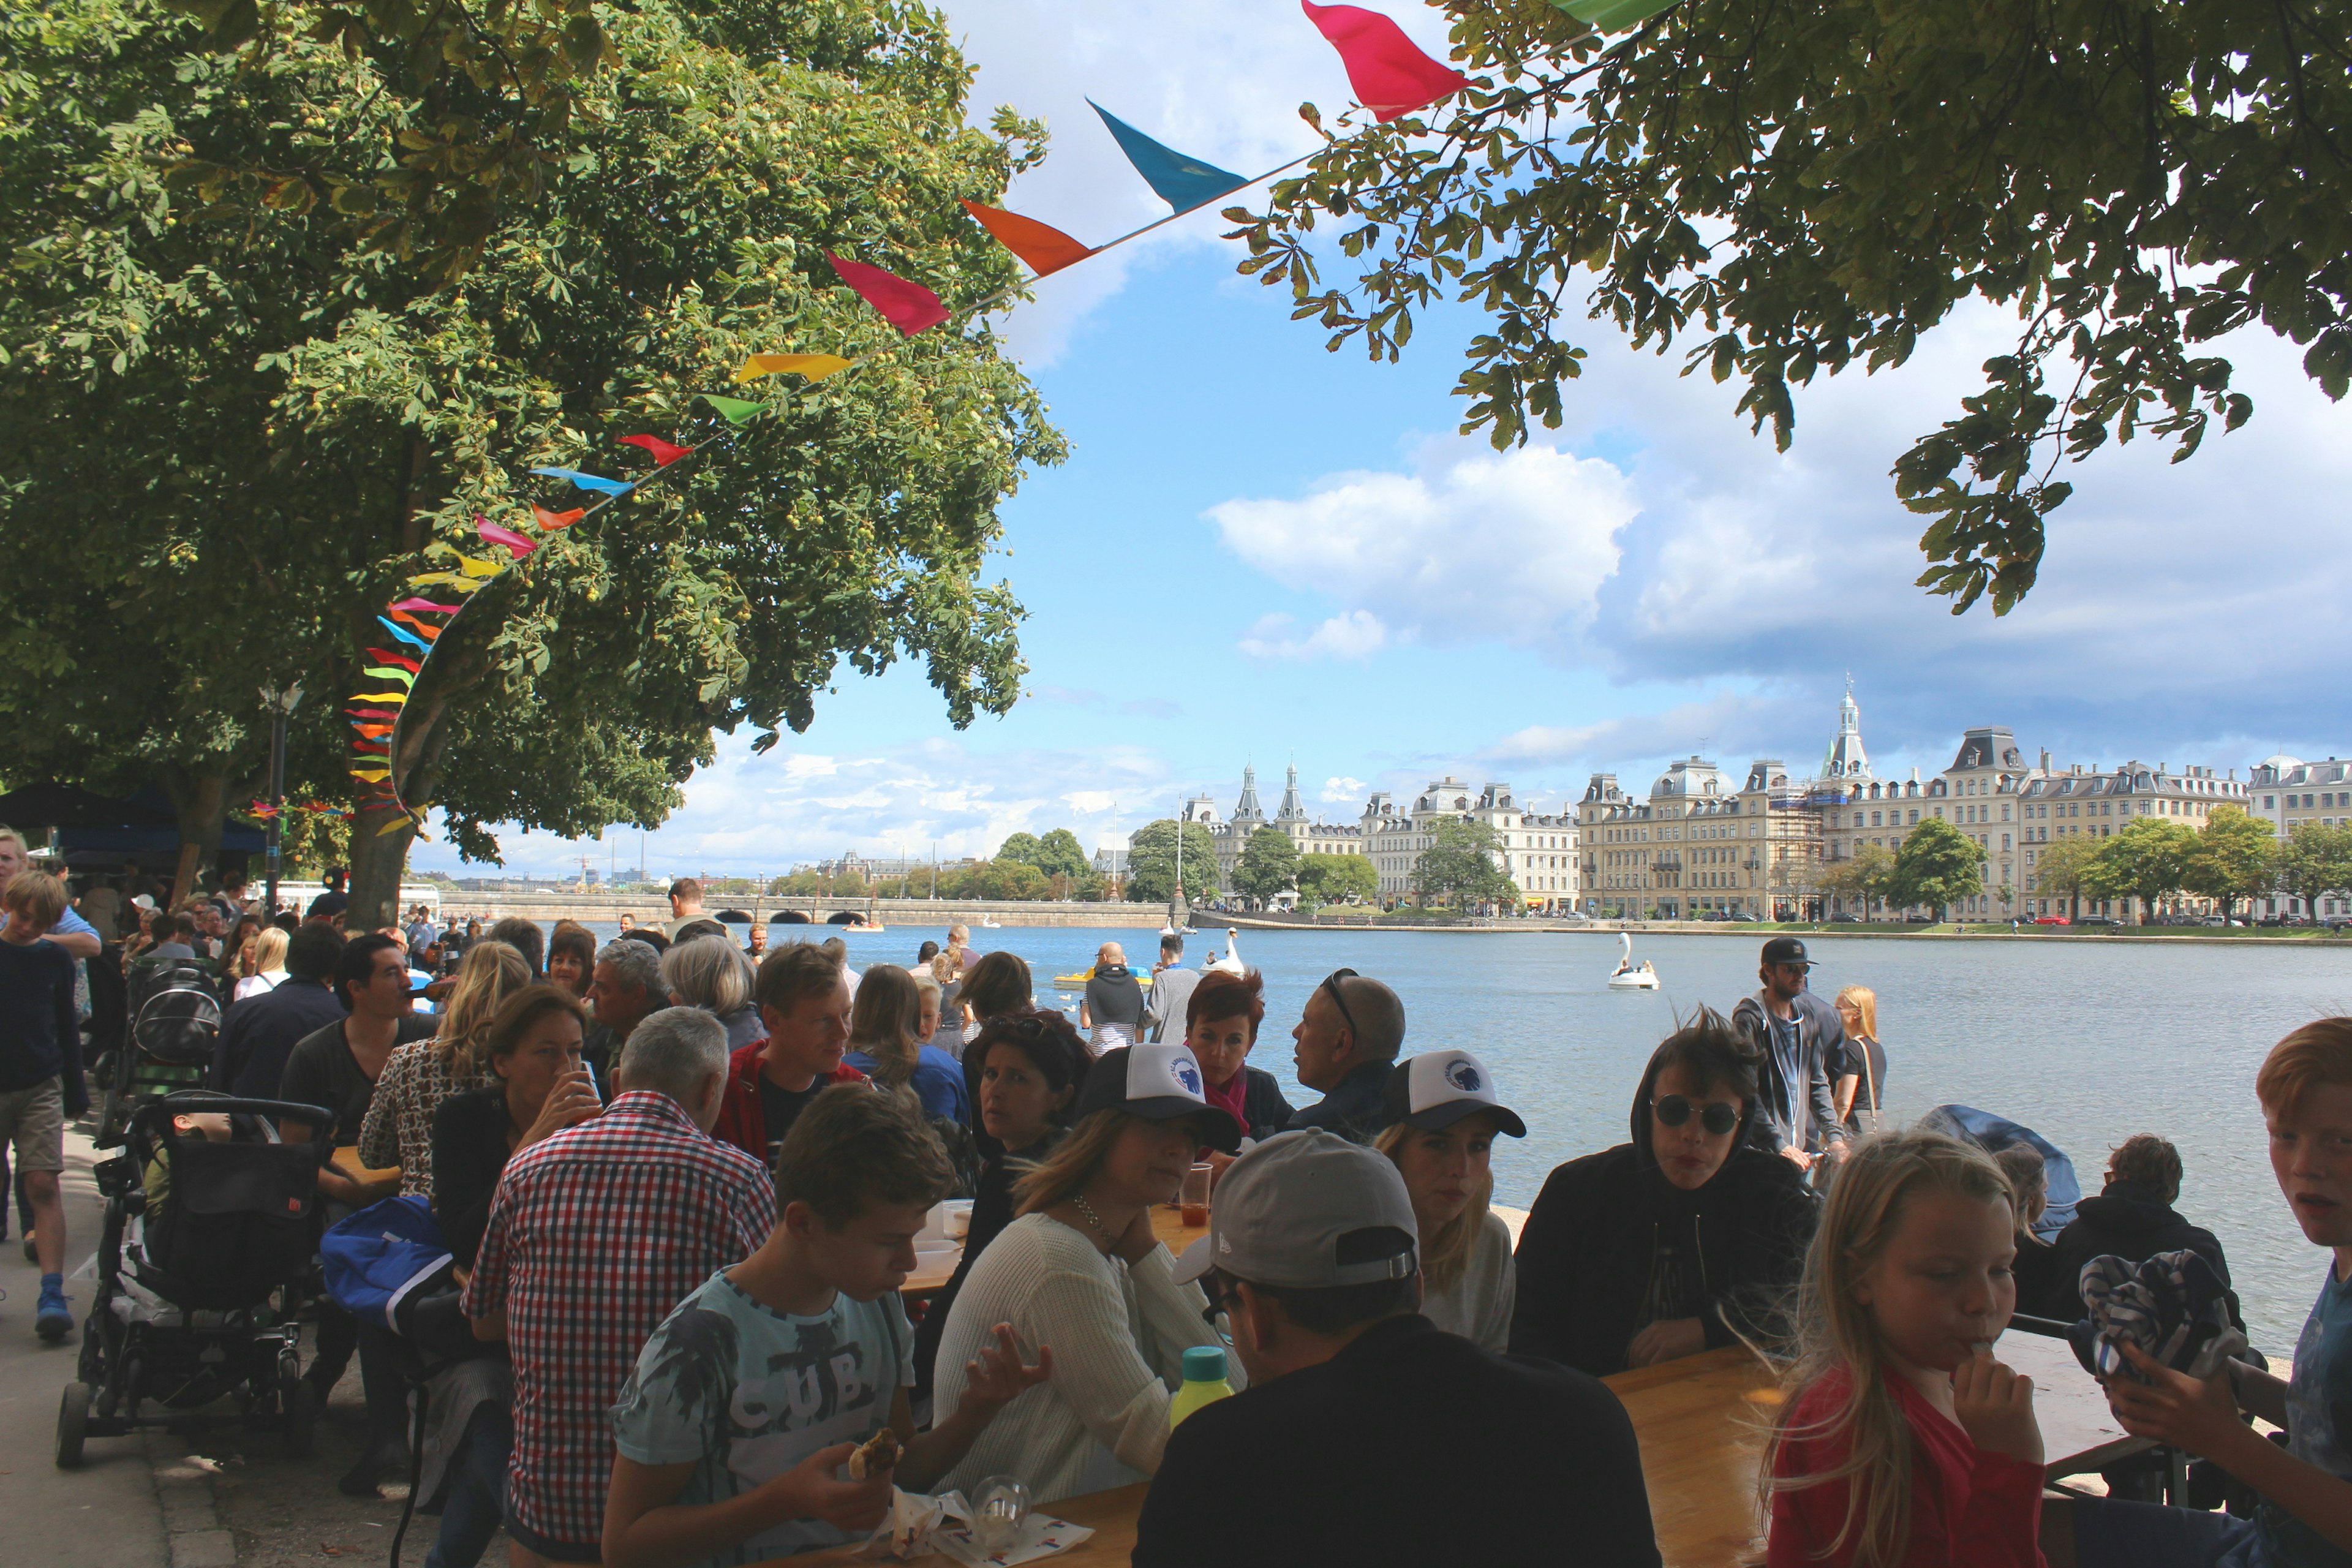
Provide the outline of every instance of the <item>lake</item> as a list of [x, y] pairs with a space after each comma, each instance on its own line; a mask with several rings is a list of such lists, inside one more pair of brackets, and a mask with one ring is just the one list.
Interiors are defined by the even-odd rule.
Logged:
[[[2087, 1191], [2095, 1193], [2109, 1149], [2134, 1132], [2158, 1132], [2179, 1145], [2186, 1170], [2179, 1211], [2221, 1237], [2257, 1345], [2288, 1352], [2322, 1283], [2326, 1257], [2305, 1241], [2275, 1189], [2252, 1079], [2263, 1055], [2283, 1035], [2315, 1017], [2352, 1012], [2352, 949], [2242, 944], [1945, 941], [1825, 934], [1807, 937], [1822, 995], [1855, 983], [1875, 990], [1888, 1066], [1885, 1103], [1899, 1121], [1943, 1102], [1965, 1102], [2030, 1125], [2072, 1156]], [[1252, 1062], [1276, 1075], [1295, 1105], [1313, 1100], [1297, 1088], [1288, 1034], [1311, 990], [1333, 969], [1348, 965], [1394, 985], [1408, 1010], [1407, 1052], [1457, 1046], [1480, 1055], [1531, 1131], [1526, 1141], [1499, 1139], [1495, 1161], [1496, 1201], [1525, 1207], [1556, 1164], [1625, 1141], [1639, 1070], [1676, 1018], [1703, 1004], [1725, 1012], [1757, 987], [1758, 935], [1636, 937], [1636, 955], [1654, 961], [1665, 987], [1657, 993], [1607, 991], [1619, 943], [1614, 934], [1506, 934], [1244, 931], [1237, 941], [1244, 960], [1264, 973], [1268, 1012]], [[1077, 999], [1051, 978], [1085, 968], [1100, 942], [1115, 939], [1147, 971], [1156, 941], [1148, 931], [1016, 927], [973, 932], [977, 949], [1013, 951], [1031, 964], [1042, 1005]], [[896, 925], [884, 933], [845, 931], [854, 966], [910, 960], [920, 942], [943, 938], [943, 929]], [[1224, 938], [1206, 930], [1188, 937], [1187, 962], [1197, 966]]]

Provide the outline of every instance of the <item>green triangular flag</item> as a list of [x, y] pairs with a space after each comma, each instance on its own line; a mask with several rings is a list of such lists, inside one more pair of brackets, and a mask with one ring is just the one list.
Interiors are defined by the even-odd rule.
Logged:
[[1677, 0], [1550, 0], [1556, 7], [1604, 33], [1626, 30], [1671, 7]]
[[740, 426], [755, 416], [765, 411], [767, 405], [761, 403], [712, 395], [704, 394], [702, 399], [732, 423]]

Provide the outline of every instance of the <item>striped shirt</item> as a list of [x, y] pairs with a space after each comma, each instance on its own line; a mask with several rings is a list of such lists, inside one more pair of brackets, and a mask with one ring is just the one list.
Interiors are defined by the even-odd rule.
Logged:
[[600, 1541], [614, 1450], [607, 1418], [646, 1340], [675, 1306], [712, 1275], [747, 1257], [765, 1240], [776, 1221], [772, 1180], [759, 1162], [703, 1134], [677, 1101], [640, 1089], [617, 1096], [603, 1115], [518, 1152], [503, 1172], [462, 1309], [471, 1318], [505, 1310], [514, 1378], [514, 1443], [509, 1479], [509, 1516], [529, 1531], [555, 1542], [593, 1545]]

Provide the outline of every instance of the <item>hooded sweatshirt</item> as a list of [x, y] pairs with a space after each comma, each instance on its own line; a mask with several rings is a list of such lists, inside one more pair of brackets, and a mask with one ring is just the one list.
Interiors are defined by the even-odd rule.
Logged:
[[1794, 1061], [1785, 1061], [1760, 994], [1741, 999], [1729, 1018], [1733, 1028], [1763, 1053], [1759, 1073], [1759, 1096], [1745, 1140], [1769, 1153], [1794, 1146], [1809, 1153], [1821, 1152], [1826, 1142], [1844, 1139], [1845, 1130], [1835, 1115], [1832, 1079], [1851, 1070], [1859, 1073], [1861, 1063], [1846, 1064], [1847, 1046], [1841, 1018], [1833, 1006], [1808, 990], [1791, 998], [1792, 1019], [1796, 1026]]
[[1092, 1026], [1120, 1025], [1138, 1031], [1146, 1015], [1142, 989], [1131, 971], [1125, 965], [1097, 965], [1085, 985], [1086, 1007]]
[[1693, 1192], [1675, 1187], [1659, 1167], [1652, 1149], [1650, 1101], [1662, 1064], [1654, 1054], [1637, 1088], [1631, 1118], [1632, 1142], [1566, 1163], [1551, 1173], [1528, 1215], [1516, 1254], [1517, 1283], [1509, 1351], [1552, 1359], [1600, 1377], [1626, 1370], [1629, 1342], [1650, 1322], [1697, 1317], [1710, 1349], [1730, 1343], [1739, 1334], [1773, 1333], [1781, 1301], [1794, 1287], [1814, 1222], [1814, 1201], [1793, 1163], [1749, 1145], [1752, 1102], [1734, 1133], [1730, 1156], [1707, 1183]]
[[[2030, 1306], [2021, 1297], [2018, 1310], [2071, 1322], [2085, 1316], [2078, 1285], [2084, 1265], [2098, 1256], [2116, 1256], [2136, 1265], [2163, 1251], [2189, 1250], [2202, 1256], [2226, 1288], [2231, 1279], [2221, 1246], [2212, 1232], [2187, 1222], [2154, 1189], [2136, 1181], [2112, 1178], [2100, 1194], [2080, 1200], [2074, 1218], [2052, 1244], [2053, 1280], [2045, 1299]], [[2238, 1305], [2233, 1293], [2230, 1304], [2232, 1321], [2239, 1321]]]

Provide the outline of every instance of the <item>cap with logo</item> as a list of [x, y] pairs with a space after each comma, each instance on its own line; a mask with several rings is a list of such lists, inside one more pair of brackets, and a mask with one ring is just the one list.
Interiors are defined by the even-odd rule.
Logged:
[[1476, 1057], [1465, 1051], [1452, 1049], [1423, 1053], [1399, 1063], [1387, 1078], [1385, 1094], [1386, 1120], [1391, 1123], [1402, 1121], [1426, 1131], [1440, 1131], [1470, 1115], [1483, 1113], [1491, 1117], [1496, 1130], [1517, 1138], [1528, 1135], [1523, 1119], [1498, 1102], [1491, 1074]]
[[1272, 1289], [1323, 1289], [1402, 1279], [1417, 1270], [1417, 1225], [1402, 1178], [1387, 1156], [1318, 1128], [1280, 1133], [1255, 1146], [1228, 1167], [1214, 1190], [1210, 1233], [1189, 1246], [1175, 1266], [1178, 1281], [1196, 1280], [1213, 1269]]
[[1803, 942], [1796, 937], [1783, 935], [1769, 939], [1763, 946], [1761, 962], [1766, 964], [1799, 964], [1809, 968], [1814, 966], [1808, 957]]
[[1200, 1066], [1189, 1047], [1180, 1044], [1148, 1044], [1118, 1048], [1106, 1052], [1089, 1068], [1075, 1110], [1078, 1119], [1101, 1110], [1117, 1110], [1154, 1122], [1195, 1118], [1200, 1142], [1229, 1154], [1238, 1148], [1242, 1132], [1234, 1117], [1207, 1104]]

